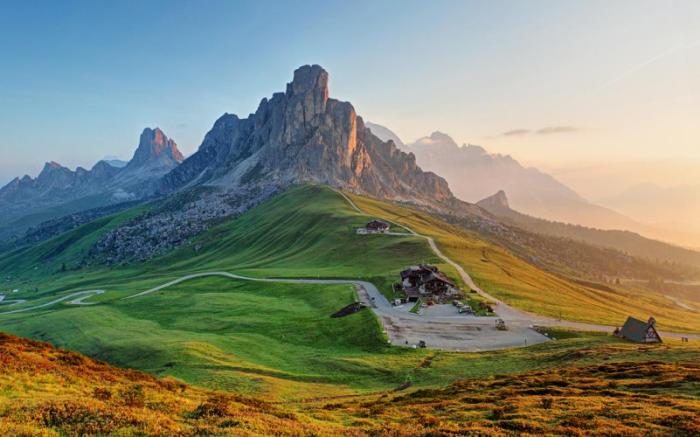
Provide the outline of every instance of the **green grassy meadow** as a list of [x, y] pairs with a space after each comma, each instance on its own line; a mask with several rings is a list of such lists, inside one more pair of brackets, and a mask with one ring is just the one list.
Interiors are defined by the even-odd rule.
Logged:
[[[443, 385], [461, 378], [485, 378], [496, 373], [502, 374], [605, 360], [657, 359], [665, 361], [699, 358], [698, 348], [664, 344], [640, 355], [637, 347], [606, 335], [584, 334], [523, 349], [468, 354], [389, 347], [374, 315], [369, 309], [340, 319], [329, 315], [355, 300], [355, 290], [348, 285], [275, 284], [210, 277], [190, 280], [148, 295], [126, 301], [122, 298], [191, 273], [225, 271], [259, 277], [357, 278], [375, 282], [388, 297], [402, 267], [423, 261], [436, 264], [455, 280], [455, 270], [438, 262], [424, 239], [408, 236], [356, 235], [354, 229], [372, 218], [354, 211], [341, 196], [326, 187], [306, 186], [291, 189], [240, 216], [220, 224], [167, 255], [140, 264], [110, 267], [98, 266], [77, 268], [82, 255], [101, 234], [148, 209], [149, 205], [98, 220], [36, 246], [0, 257], [2, 289], [20, 289], [10, 296], [30, 300], [24, 306], [32, 306], [79, 290], [104, 289], [105, 294], [88, 299], [98, 305], [77, 306], [61, 303], [41, 310], [0, 316], [0, 330], [75, 350], [118, 366], [138, 368], [160, 376], [170, 375], [197, 385], [259, 395], [274, 399], [295, 399], [390, 390], [408, 381], [419, 388]], [[377, 217], [387, 217], [386, 211], [376, 210]], [[492, 273], [491, 280], [508, 277]], [[64, 273], [60, 268], [63, 262], [69, 267]], [[477, 269], [477, 279], [486, 280]], [[452, 245], [445, 251], [453, 256]]]
[[483, 290], [515, 307], [537, 314], [570, 320], [620, 326], [629, 315], [645, 320], [652, 314], [664, 331], [700, 332], [700, 312], [681, 307], [661, 293], [630, 286], [612, 286], [608, 291], [580, 284], [539, 268], [517, 257], [505, 249], [485, 241], [474, 233], [446, 223], [436, 217], [418, 210], [356, 195], [348, 194], [363, 211], [394, 221], [424, 235], [431, 236], [444, 253], [463, 267]]

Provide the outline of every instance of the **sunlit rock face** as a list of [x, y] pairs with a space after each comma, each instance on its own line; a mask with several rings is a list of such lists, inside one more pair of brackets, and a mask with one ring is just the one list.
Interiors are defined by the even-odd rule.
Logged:
[[172, 169], [185, 159], [180, 152], [175, 141], [167, 137], [160, 128], [150, 129], [152, 128], [145, 128], [140, 137], [139, 144], [132, 159], [126, 167], [160, 166]]
[[227, 113], [217, 120], [206, 136], [198, 151], [163, 179], [162, 189], [166, 192], [193, 185], [204, 184], [233, 189], [248, 185], [288, 185], [293, 183], [312, 182], [323, 183], [379, 197], [423, 203], [451, 199], [452, 195], [445, 181], [435, 174], [422, 171], [416, 164], [414, 155], [400, 152], [392, 142], [383, 142], [371, 133], [350, 103], [329, 98], [329, 74], [318, 65], [305, 65], [296, 70], [284, 93], [274, 93], [270, 99], [264, 98], [255, 113], [244, 119]]

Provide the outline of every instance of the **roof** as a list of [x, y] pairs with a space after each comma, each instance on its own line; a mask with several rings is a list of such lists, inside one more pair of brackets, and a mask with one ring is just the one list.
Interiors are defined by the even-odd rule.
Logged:
[[637, 342], [646, 342], [647, 333], [650, 328], [653, 329], [659, 339], [660, 337], [651, 323], [642, 321], [632, 317], [628, 317], [619, 334], [623, 338]]
[[407, 277], [414, 276], [420, 276], [427, 275], [431, 273], [435, 273], [439, 271], [435, 266], [423, 264], [419, 265], [415, 265], [411, 266], [404, 270], [400, 273], [403, 280]]
[[431, 272], [430, 274], [425, 276], [421, 278], [423, 282], [428, 282], [433, 280], [437, 280], [447, 284], [451, 286], [455, 286], [457, 285], [441, 272]]
[[387, 229], [390, 227], [388, 223], [377, 220], [373, 220], [366, 224], [367, 229], [368, 228]]

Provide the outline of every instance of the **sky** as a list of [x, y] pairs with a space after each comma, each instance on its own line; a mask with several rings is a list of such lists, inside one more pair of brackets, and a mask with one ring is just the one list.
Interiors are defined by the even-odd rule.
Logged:
[[78, 165], [89, 167], [106, 155], [130, 159], [142, 128], [160, 126], [188, 155], [195, 151], [214, 120], [226, 111], [243, 117], [254, 111], [261, 99], [284, 89], [298, 65], [318, 63], [329, 71], [331, 96], [350, 101], [364, 118], [391, 128], [407, 142], [439, 129], [462, 143], [480, 144], [492, 152], [510, 154], [524, 162], [562, 168], [658, 160], [700, 164], [700, 2], [696, 1], [409, 1], [307, 1], [303, 2], [243, 1], [124, 1], [116, 2], [3, 1], [0, 30], [0, 184], [25, 173], [36, 176], [45, 161], [54, 160], [72, 168]]

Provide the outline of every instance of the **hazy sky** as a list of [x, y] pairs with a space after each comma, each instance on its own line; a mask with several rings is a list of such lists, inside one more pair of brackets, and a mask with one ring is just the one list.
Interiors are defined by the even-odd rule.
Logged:
[[308, 63], [322, 64], [331, 74], [331, 95], [353, 102], [360, 116], [393, 129], [407, 141], [437, 130], [449, 133], [459, 142], [479, 143], [490, 151], [508, 153], [527, 162], [546, 162], [555, 165], [645, 159], [700, 160], [700, 1], [491, 1], [252, 2], [214, 1], [188, 2], [127, 1], [111, 2], [3, 2], [0, 29], [0, 184], [26, 172], [35, 176], [44, 161], [55, 160], [71, 167], [89, 166], [107, 154], [129, 159], [144, 126], [160, 126], [188, 154], [194, 152], [215, 119], [226, 111], [244, 116], [255, 110], [260, 99], [282, 90], [297, 66]]

